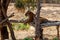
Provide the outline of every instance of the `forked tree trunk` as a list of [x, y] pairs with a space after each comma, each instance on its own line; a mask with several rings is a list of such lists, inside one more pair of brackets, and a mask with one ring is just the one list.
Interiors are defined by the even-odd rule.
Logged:
[[[8, 25], [8, 28], [9, 28], [11, 34], [12, 40], [17, 40], [15, 39], [14, 32], [12, 28], [12, 24], [9, 22], [9, 20], [6, 21], [7, 21], [1, 24], [2, 25], [0, 29], [1, 32], [1, 40], [8, 39], [9, 37], [8, 37], [7, 27], [3, 27], [4, 25], [3, 24]], [[10, 0], [0, 0], [0, 18], [1, 19], [0, 22], [5, 19], [7, 18], [7, 9], [8, 9], [8, 6], [10, 2]], [[4, 32], [6, 32], [4, 33]], [[3, 29], [4, 29], [4, 30]], [[6, 34], [5, 34], [6, 33]]]
[[41, 7], [40, 2], [40, 0], [37, 0], [37, 10], [35, 20], [35, 26], [36, 32], [35, 30], [36, 37], [35, 35], [35, 40], [43, 40], [43, 30], [40, 24], [40, 20], [39, 20]]

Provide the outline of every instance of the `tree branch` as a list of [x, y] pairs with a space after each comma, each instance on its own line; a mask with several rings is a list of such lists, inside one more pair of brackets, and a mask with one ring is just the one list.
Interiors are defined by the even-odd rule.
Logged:
[[6, 21], [9, 19], [7, 18], [10, 18], [14, 16], [14, 13], [13, 13], [5, 19], [0, 22], [0, 24], [1, 24]]
[[42, 23], [41, 26], [55, 26], [60, 25], [60, 21], [55, 22], [57, 21], [54, 22], [53, 20], [52, 22]]

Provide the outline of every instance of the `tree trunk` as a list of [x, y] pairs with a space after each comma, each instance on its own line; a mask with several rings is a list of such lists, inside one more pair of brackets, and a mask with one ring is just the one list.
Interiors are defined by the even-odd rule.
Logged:
[[43, 33], [42, 35], [43, 31], [43, 30], [40, 24], [40, 18], [39, 20], [40, 15], [41, 5], [40, 4], [40, 0], [37, 0], [37, 10], [35, 20], [35, 30], [36, 28], [35, 34], [36, 32], [35, 40], [43, 40]]
[[9, 35], [7, 30], [7, 26], [3, 26], [1, 29], [1, 37], [2, 35], [1, 40], [8, 39], [9, 39]]
[[[7, 27], [5, 26], [2, 25], [4, 24], [0, 24], [0, 30], [1, 36], [1, 40], [8, 39], [9, 38], [8, 35]], [[2, 10], [1, 9], [2, 9], [1, 4], [1, 0], [0, 0], [0, 22], [4, 19], [2, 14]]]
[[56, 27], [57, 31], [57, 36], [58, 40], [59, 40], [59, 25]]
[[[12, 39], [12, 40], [16, 40], [14, 34], [14, 30], [13, 32], [12, 26], [8, 19], [7, 20], [6, 22], [5, 20], [5, 22], [0, 25], [2, 25], [0, 29], [1, 29], [1, 40], [3, 40], [7, 38], [8, 40], [8, 37], [7, 26], [5, 27], [2, 26], [7, 25], [8, 25], [8, 27], [10, 31]], [[0, 17], [1, 21], [0, 22], [5, 19], [7, 18], [7, 13], [8, 6], [10, 2], [10, 0], [0, 0]], [[5, 34], [6, 32], [6, 36]], [[4, 30], [3, 31], [3, 29], [4, 29]]]

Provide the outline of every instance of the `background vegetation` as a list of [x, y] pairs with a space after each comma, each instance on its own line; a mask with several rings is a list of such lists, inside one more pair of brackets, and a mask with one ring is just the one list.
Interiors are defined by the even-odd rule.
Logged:
[[[30, 9], [34, 9], [36, 6], [37, 0], [13, 0], [10, 2], [14, 2], [16, 7], [19, 8], [26, 8], [26, 7]], [[55, 4], [59, 4], [60, 2], [60, 0], [41, 0], [41, 3], [46, 3]]]
[[31, 27], [30, 26], [29, 24], [17, 23], [12, 23], [12, 26], [14, 30], [27, 30]]

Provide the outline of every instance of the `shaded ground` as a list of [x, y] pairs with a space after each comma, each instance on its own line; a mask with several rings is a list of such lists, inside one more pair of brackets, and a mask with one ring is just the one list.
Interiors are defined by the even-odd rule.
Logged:
[[[46, 18], [50, 20], [60, 20], [60, 7], [42, 7], [41, 12], [41, 16]], [[14, 31], [15, 33], [16, 38], [18, 39], [22, 39], [29, 36], [35, 36], [34, 32], [35, 34], [35, 29], [33, 28], [31, 28], [27, 31], [21, 31], [23, 30], [15, 31], [17, 30]], [[14, 6], [10, 5], [8, 8], [7, 16], [8, 15], [9, 15], [14, 12], [15, 14], [15, 16], [9, 19], [11, 19], [20, 20], [23, 16], [24, 18], [24, 13], [20, 11], [22, 10], [20, 10], [18, 11]], [[55, 37], [56, 37], [57, 32], [56, 31], [56, 27], [46, 27], [48, 28], [43, 28], [44, 30], [43, 35], [44, 33], [44, 37], [51, 39]], [[36, 13], [36, 10], [32, 11], [35, 13]], [[59, 29], [59, 31], [60, 31], [60, 30]]]

